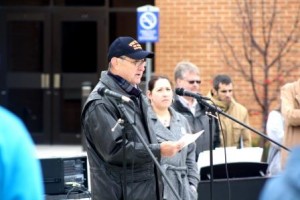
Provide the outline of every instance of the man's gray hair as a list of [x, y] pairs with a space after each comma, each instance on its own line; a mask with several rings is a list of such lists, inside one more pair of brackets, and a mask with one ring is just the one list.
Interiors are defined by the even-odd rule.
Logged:
[[180, 79], [182, 79], [184, 74], [188, 72], [197, 73], [199, 75], [200, 75], [200, 71], [198, 67], [194, 64], [188, 61], [182, 61], [178, 63], [177, 64], [174, 70], [174, 76], [175, 80]]

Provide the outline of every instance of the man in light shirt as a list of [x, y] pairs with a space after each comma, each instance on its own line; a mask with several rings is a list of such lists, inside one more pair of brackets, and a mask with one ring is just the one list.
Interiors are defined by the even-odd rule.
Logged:
[[[196, 133], [204, 129], [204, 133], [196, 140], [196, 161], [200, 152], [210, 149], [210, 141], [209, 118], [206, 114], [206, 108], [197, 102], [197, 100], [192, 97], [175, 95], [175, 99], [172, 106], [175, 110], [179, 112], [186, 117], [191, 127], [192, 133]], [[201, 81], [199, 68], [195, 64], [186, 61], [182, 61], [177, 64], [175, 68], [174, 75], [175, 80], [176, 88], [182, 88], [187, 91], [195, 93], [199, 93]], [[220, 144], [219, 128], [217, 120], [213, 117], [212, 123], [213, 145], [214, 148], [219, 146]]]

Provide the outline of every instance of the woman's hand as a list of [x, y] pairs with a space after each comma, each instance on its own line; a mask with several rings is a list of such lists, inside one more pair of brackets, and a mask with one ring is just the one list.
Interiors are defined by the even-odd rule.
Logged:
[[165, 141], [160, 144], [161, 157], [162, 156], [167, 157], [171, 157], [173, 156], [183, 148], [183, 144], [182, 142], [174, 141]]

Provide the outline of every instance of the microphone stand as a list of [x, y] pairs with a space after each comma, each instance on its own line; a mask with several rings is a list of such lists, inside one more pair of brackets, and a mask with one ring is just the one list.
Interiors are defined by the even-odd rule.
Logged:
[[273, 143], [282, 148], [288, 151], [290, 151], [290, 149], [275, 141], [264, 134], [258, 131], [251, 127], [246, 124], [243, 123], [231, 116], [226, 113], [219, 108], [210, 104], [209, 103], [205, 101], [200, 98], [197, 98], [198, 103], [199, 103], [207, 107], [211, 110], [220, 114], [230, 119], [235, 122], [236, 122], [246, 128], [252, 131]]
[[[208, 114], [209, 122], [209, 127], [210, 135], [209, 139], [210, 145], [210, 174], [211, 172], [210, 176], [213, 177], [214, 177], [213, 168], [213, 139], [212, 128], [213, 118], [212, 114]], [[213, 178], [210, 178], [210, 196], [212, 200], [213, 198]]]
[[[178, 194], [175, 189], [172, 185], [170, 181], [167, 177], [165, 173], [162, 169], [160, 165], [153, 154], [150, 149], [146, 143], [138, 130], [134, 124], [134, 121], [127, 111], [123, 104], [119, 102], [118, 107], [122, 112], [121, 113], [121, 117], [127, 120], [127, 121], [131, 126], [133, 128], [134, 132], [138, 137], [141, 142], [151, 157], [156, 166], [165, 179], [168, 185], [178, 200], [181, 200], [180, 196]], [[126, 195], [127, 197], [127, 194]]]
[[[211, 104], [210, 104], [206, 101], [200, 96], [201, 97], [195, 97], [198, 103], [208, 108], [209, 111], [213, 111], [214, 113], [218, 113], [230, 119], [235, 122], [252, 131], [266, 139], [271, 142], [284, 149], [288, 151], [290, 151], [291, 150], [270, 138], [264, 134], [254, 129], [246, 124], [245, 124], [240, 121], [229, 115], [219, 108], [218, 107]], [[213, 178], [214, 180], [213, 171], [213, 143], [212, 124], [212, 117], [210, 113], [209, 117], [209, 121], [210, 127], [209, 126], [210, 132], [210, 174], [210, 186], [211, 198], [212, 200], [213, 190]]]

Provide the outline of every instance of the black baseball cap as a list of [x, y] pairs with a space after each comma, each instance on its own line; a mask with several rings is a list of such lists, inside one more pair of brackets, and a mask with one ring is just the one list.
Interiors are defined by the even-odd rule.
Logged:
[[108, 55], [108, 61], [109, 61], [114, 57], [126, 56], [133, 59], [138, 60], [146, 58], [153, 58], [155, 53], [143, 50], [141, 45], [134, 39], [131, 37], [125, 36], [123, 37], [119, 37], [112, 42], [109, 48]]

